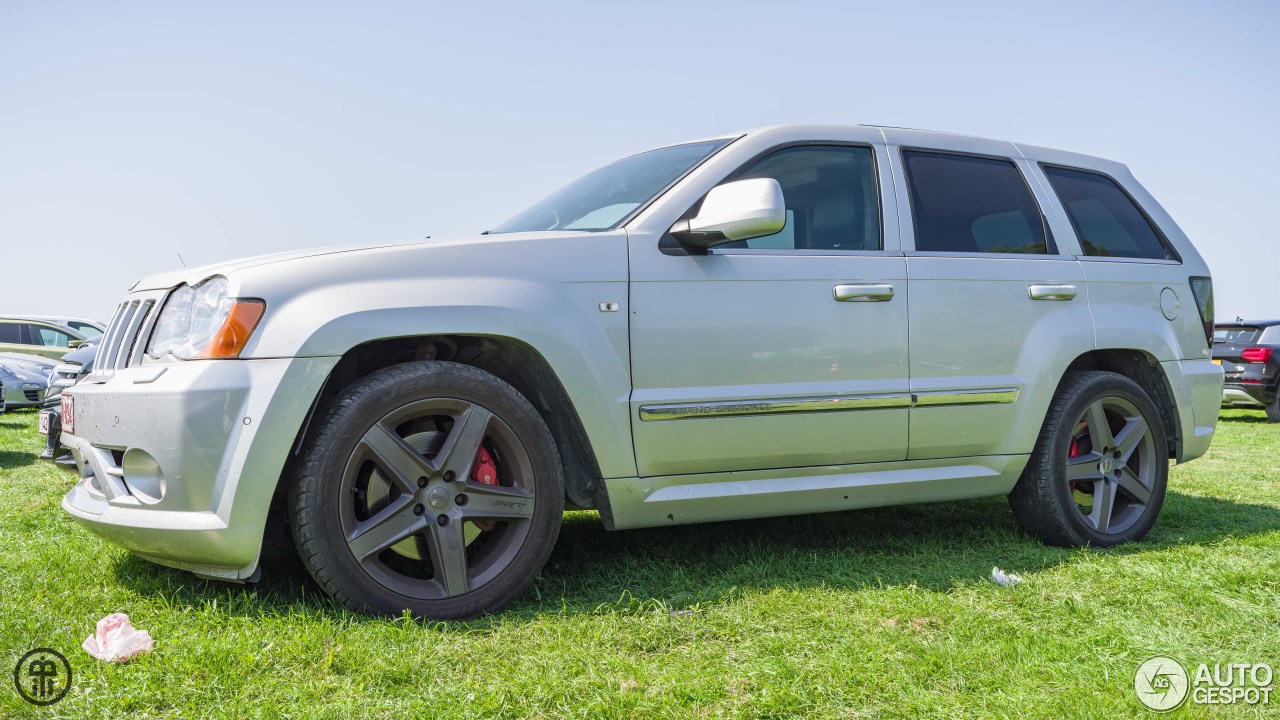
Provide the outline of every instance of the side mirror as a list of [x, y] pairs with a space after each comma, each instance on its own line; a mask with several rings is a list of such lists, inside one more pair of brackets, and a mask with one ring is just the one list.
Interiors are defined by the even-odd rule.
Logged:
[[76, 349], [80, 347], [85, 343], [81, 340], [71, 339], [68, 343], [68, 347], [71, 349]]
[[785, 201], [780, 185], [773, 178], [757, 178], [736, 181], [717, 186], [706, 195], [696, 218], [676, 223], [670, 230], [671, 235], [688, 248], [702, 251], [726, 243], [771, 235], [781, 231], [786, 223]]

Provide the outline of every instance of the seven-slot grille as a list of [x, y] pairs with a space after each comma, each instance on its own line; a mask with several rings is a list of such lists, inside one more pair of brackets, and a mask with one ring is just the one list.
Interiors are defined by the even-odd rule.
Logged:
[[163, 293], [149, 293], [133, 296], [118, 306], [99, 347], [93, 370], [94, 374], [112, 372], [117, 369], [139, 365], [145, 352], [145, 346], [160, 307]]

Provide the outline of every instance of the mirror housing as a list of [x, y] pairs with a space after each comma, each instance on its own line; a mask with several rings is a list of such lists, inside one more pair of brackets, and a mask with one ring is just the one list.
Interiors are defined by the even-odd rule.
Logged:
[[68, 347], [71, 349], [76, 349], [80, 347], [85, 343], [81, 340], [71, 339], [68, 343]]
[[697, 216], [692, 219], [678, 222], [670, 228], [670, 234], [688, 248], [701, 251], [726, 243], [771, 235], [781, 231], [786, 223], [785, 200], [780, 186], [774, 178], [752, 178], [727, 183], [715, 187], [705, 197]]

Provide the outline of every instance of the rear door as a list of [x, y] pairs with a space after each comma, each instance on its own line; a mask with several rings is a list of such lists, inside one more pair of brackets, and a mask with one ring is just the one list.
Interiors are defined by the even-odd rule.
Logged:
[[1093, 348], [1093, 332], [1082, 269], [1073, 256], [1064, 253], [1053, 226], [1057, 221], [1043, 212], [1044, 192], [1012, 143], [886, 128], [896, 183], [907, 194], [899, 202], [911, 297], [909, 310], [910, 382], [914, 403], [910, 413], [910, 459], [1030, 453], [1061, 372], [1071, 359]]

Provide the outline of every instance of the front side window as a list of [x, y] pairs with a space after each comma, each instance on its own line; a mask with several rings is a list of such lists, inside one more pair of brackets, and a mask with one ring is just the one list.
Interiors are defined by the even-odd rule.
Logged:
[[1150, 259], [1177, 260], [1177, 256], [1132, 198], [1113, 179], [1097, 173], [1054, 166], [1044, 165], [1042, 169], [1066, 210], [1084, 251], [1085, 255]]
[[20, 343], [22, 342], [19, 330], [20, 326], [14, 323], [0, 323], [0, 342], [7, 343]]
[[46, 326], [34, 325], [27, 325], [27, 333], [29, 338], [30, 344], [48, 347], [57, 347], [62, 348], [69, 347], [72, 337], [68, 334]]
[[628, 157], [597, 170], [575, 181], [511, 219], [493, 229], [490, 233], [505, 233], [552, 230], [573, 230], [592, 231], [612, 229], [696, 166], [729, 143], [728, 138], [660, 148]]
[[915, 250], [931, 252], [1047, 254], [1055, 252], [1045, 220], [1025, 180], [1015, 165], [1009, 160], [918, 150], [903, 150], [902, 155], [908, 184], [915, 231]]
[[71, 322], [69, 326], [78, 331], [87, 339], [91, 339], [102, 335], [102, 331], [95, 326], [87, 323]]
[[808, 250], [863, 251], [881, 249], [880, 212], [873, 151], [866, 146], [815, 145], [784, 148], [752, 162], [724, 181], [773, 177], [783, 190], [786, 210], [786, 223], [781, 231], [773, 235], [726, 244], [723, 248]]

